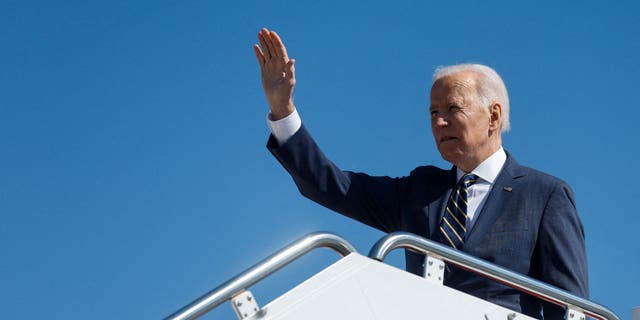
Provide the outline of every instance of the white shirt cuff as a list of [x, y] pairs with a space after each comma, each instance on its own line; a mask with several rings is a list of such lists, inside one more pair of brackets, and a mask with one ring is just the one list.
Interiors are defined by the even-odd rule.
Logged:
[[302, 121], [296, 109], [291, 114], [284, 118], [279, 120], [274, 121], [270, 119], [270, 113], [267, 117], [267, 123], [273, 135], [280, 145], [282, 145], [301, 128]]

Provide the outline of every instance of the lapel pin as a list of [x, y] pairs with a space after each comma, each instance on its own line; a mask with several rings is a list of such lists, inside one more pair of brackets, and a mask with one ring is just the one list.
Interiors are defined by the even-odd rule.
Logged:
[[504, 187], [503, 190], [509, 192], [513, 191], [512, 190], [512, 187]]

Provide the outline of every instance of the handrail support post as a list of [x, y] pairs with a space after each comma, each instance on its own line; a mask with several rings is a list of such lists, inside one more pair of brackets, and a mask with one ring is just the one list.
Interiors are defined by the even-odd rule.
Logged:
[[235, 312], [239, 320], [247, 319], [253, 316], [258, 313], [261, 309], [258, 304], [254, 296], [248, 289], [235, 296], [233, 296], [230, 301]]
[[569, 306], [566, 311], [566, 314], [565, 319], [568, 320], [585, 320], [586, 318], [585, 314], [581, 311], [572, 306]]
[[431, 282], [438, 284], [443, 285], [444, 276], [445, 268], [445, 262], [438, 257], [431, 254], [427, 254], [425, 259], [424, 274], [424, 278]]

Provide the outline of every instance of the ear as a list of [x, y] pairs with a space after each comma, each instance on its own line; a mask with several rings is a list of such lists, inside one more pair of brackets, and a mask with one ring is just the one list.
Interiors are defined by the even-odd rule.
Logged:
[[502, 128], [503, 117], [502, 116], [502, 107], [500, 103], [494, 103], [489, 107], [490, 119], [489, 130], [492, 131], [496, 131], [500, 132]]

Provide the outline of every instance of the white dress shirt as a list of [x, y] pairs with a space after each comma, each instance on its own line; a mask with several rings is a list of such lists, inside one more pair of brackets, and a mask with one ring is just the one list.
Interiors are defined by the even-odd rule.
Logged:
[[[475, 224], [477, 220], [478, 216], [486, 201], [486, 197], [493, 187], [495, 180], [504, 165], [507, 157], [504, 150], [501, 146], [496, 152], [486, 159], [470, 172], [480, 177], [476, 182], [468, 188], [467, 209], [466, 233], [468, 234]], [[466, 173], [458, 168], [457, 171], [457, 180], [460, 180]]]
[[301, 119], [296, 109], [294, 109], [294, 112], [282, 119], [274, 121], [270, 119], [270, 114], [268, 114], [267, 119], [267, 123], [275, 139], [278, 141], [279, 145], [283, 144], [292, 136], [298, 131], [302, 124]]
[[[496, 152], [486, 159], [470, 172], [480, 177], [473, 185], [468, 188], [469, 193], [468, 198], [466, 229], [468, 234], [475, 224], [477, 220], [478, 216], [486, 201], [486, 197], [491, 190], [495, 180], [504, 165], [507, 157], [504, 150], [501, 146]], [[302, 121], [296, 109], [294, 112], [285, 118], [275, 121], [271, 120], [269, 114], [267, 117], [267, 122], [275, 139], [282, 145], [301, 128]], [[457, 180], [460, 180], [466, 173], [458, 168], [457, 171]]]

